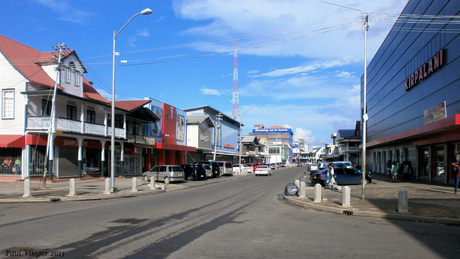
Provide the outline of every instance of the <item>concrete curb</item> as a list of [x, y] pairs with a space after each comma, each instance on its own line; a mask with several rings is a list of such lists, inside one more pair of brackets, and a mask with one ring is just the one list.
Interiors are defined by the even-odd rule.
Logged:
[[335, 207], [320, 205], [320, 203], [314, 203], [310, 201], [301, 201], [298, 197], [284, 196], [284, 200], [292, 204], [306, 208], [314, 209], [320, 211], [328, 212], [338, 214], [350, 216], [369, 217], [407, 221], [424, 222], [455, 225], [460, 225], [460, 219], [449, 218], [435, 217], [420, 216], [397, 213], [379, 212], [363, 211], [353, 207], [354, 206], [346, 207]]

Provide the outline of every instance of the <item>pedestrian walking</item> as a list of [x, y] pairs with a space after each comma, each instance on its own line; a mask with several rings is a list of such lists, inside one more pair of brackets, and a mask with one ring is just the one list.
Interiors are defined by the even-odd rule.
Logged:
[[328, 179], [326, 183], [325, 188], [329, 188], [327, 187], [333, 188], [333, 186], [335, 183], [336, 182], [335, 179], [334, 165], [332, 162], [328, 167]]
[[391, 172], [392, 163], [391, 160], [388, 160], [387, 163], [386, 167], [387, 167], [388, 176], [391, 178], [392, 177]]
[[454, 163], [451, 164], [456, 167], [457, 175], [456, 173], [455, 189], [454, 193], [456, 196], [458, 187], [460, 180], [460, 166], [458, 162]]
[[398, 168], [396, 161], [395, 163], [394, 161], [391, 168], [392, 180], [392, 181], [397, 182]]
[[412, 173], [413, 168], [412, 167], [411, 161], [404, 161], [403, 164], [403, 180], [408, 181], [410, 181]]

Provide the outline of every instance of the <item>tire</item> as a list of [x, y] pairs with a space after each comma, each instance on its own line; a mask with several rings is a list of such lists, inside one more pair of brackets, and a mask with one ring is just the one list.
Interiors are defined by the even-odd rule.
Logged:
[[148, 176], [146, 175], [144, 175], [143, 178], [144, 182], [149, 182], [150, 180]]
[[167, 184], [171, 183], [170, 182], [170, 179], [167, 177], [164, 178], [164, 183]]
[[187, 178], [188, 181], [192, 181], [193, 180], [193, 176], [190, 174]]

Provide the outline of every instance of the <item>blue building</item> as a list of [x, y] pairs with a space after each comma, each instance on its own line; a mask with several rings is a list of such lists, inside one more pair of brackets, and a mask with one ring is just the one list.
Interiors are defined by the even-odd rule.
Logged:
[[[451, 184], [455, 183], [455, 172], [452, 163], [460, 160], [460, 74], [457, 70], [460, 66], [460, 33], [460, 27], [457, 16], [460, 11], [460, 1], [454, 0], [433, 1], [429, 0], [410, 0], [369, 65], [367, 76], [366, 99], [368, 120], [367, 125], [366, 153], [366, 168], [373, 172], [386, 173], [386, 165], [389, 160], [394, 161], [400, 165], [411, 162], [413, 170], [413, 177], [429, 181]], [[362, 81], [361, 95], [361, 103], [364, 104], [364, 86]]]

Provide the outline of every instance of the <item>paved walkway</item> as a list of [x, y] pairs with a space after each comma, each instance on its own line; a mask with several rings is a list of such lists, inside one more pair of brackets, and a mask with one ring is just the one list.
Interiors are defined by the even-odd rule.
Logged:
[[0, 203], [41, 202], [79, 201], [82, 200], [100, 200], [153, 194], [168, 191], [194, 187], [206, 184], [210, 184], [235, 179], [246, 175], [235, 175], [231, 177], [225, 176], [219, 178], [215, 178], [202, 181], [190, 181], [179, 183], [171, 183], [167, 185], [161, 182], [156, 182], [154, 188], [151, 188], [150, 184], [143, 181], [140, 176], [136, 177], [136, 184], [134, 192], [131, 184], [134, 177], [115, 178], [115, 186], [118, 190], [110, 194], [106, 194], [106, 179], [110, 182], [110, 178], [97, 178], [90, 177], [88, 178], [76, 179], [75, 184], [75, 195], [70, 196], [70, 183], [69, 179], [58, 179], [51, 181], [48, 178], [45, 184], [42, 178], [32, 178], [31, 183], [30, 197], [24, 197], [24, 181], [10, 181], [4, 177], [0, 178]]
[[[442, 223], [460, 225], [460, 193], [454, 196], [454, 187], [442, 184], [428, 183], [417, 180], [406, 182], [400, 181], [394, 184], [388, 176], [378, 175], [373, 175], [373, 184], [366, 185], [365, 194], [365, 199], [362, 199], [362, 185], [349, 185], [351, 196], [349, 208], [342, 206], [343, 196], [342, 192], [321, 188], [322, 198], [320, 203], [314, 203], [314, 187], [308, 178], [303, 178], [306, 182], [306, 198], [301, 198], [294, 196], [285, 196], [283, 200], [295, 205], [318, 210], [347, 215], [374, 217], [393, 219]], [[105, 194], [105, 179], [95, 178], [76, 180], [76, 196], [69, 196], [69, 180], [57, 180], [53, 182], [47, 181], [46, 185], [37, 180], [31, 180], [31, 197], [24, 197], [24, 182], [10, 182], [0, 181], [0, 202], [4, 203], [31, 202], [49, 202], [89, 200], [98, 200], [145, 195], [193, 187], [235, 179], [252, 175], [253, 174], [209, 179], [205, 181], [192, 181], [184, 183], [172, 183], [166, 186], [162, 183], [157, 183], [153, 189], [139, 177], [137, 181], [137, 191], [132, 192], [132, 177], [122, 178], [115, 178], [115, 184], [119, 191], [109, 194]], [[402, 188], [408, 191], [408, 213], [398, 213], [398, 193]], [[285, 191], [280, 189], [280, 193]]]
[[[405, 220], [430, 222], [460, 225], [460, 193], [454, 196], [454, 187], [441, 184], [429, 183], [418, 180], [407, 182], [401, 180], [394, 182], [387, 176], [379, 174], [373, 174], [373, 184], [367, 184], [364, 193], [364, 199], [362, 199], [362, 185], [350, 185], [350, 207], [343, 207], [343, 195], [341, 191], [334, 191], [329, 189], [321, 188], [321, 202], [317, 203], [314, 202], [314, 188], [309, 179], [305, 179], [306, 183], [306, 198], [301, 198], [294, 196], [284, 196], [285, 200], [293, 204], [322, 211], [326, 211], [340, 214], [349, 215]], [[408, 213], [398, 213], [399, 191], [404, 188], [408, 193]]]

